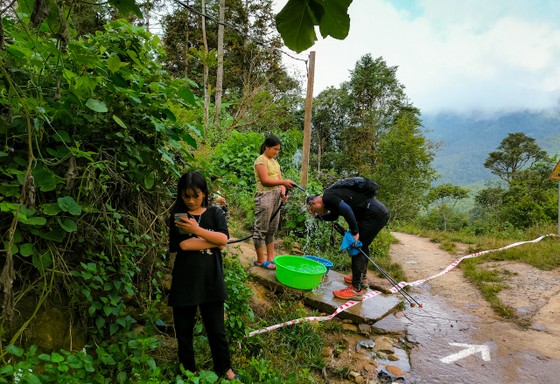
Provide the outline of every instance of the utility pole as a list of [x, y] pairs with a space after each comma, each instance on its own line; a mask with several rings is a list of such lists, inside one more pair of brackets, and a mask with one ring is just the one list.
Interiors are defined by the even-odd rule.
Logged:
[[307, 80], [307, 93], [305, 105], [304, 126], [304, 138], [303, 142], [302, 165], [300, 185], [304, 188], [307, 187], [310, 148], [311, 126], [312, 105], [313, 95], [314, 74], [315, 60], [315, 51], [311, 51], [309, 55], [309, 64]]

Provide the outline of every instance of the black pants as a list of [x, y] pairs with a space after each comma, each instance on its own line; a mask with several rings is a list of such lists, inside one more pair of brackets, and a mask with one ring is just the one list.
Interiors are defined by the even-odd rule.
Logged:
[[[362, 244], [361, 250], [369, 257], [370, 253], [369, 246], [381, 230], [388, 222], [390, 214], [387, 208], [380, 202], [374, 198], [366, 202], [367, 206], [355, 214], [358, 222], [359, 238]], [[352, 284], [357, 290], [361, 289], [362, 278], [366, 276], [368, 269], [368, 258], [360, 252], [356, 255], [352, 257]]]
[[214, 371], [220, 376], [224, 375], [231, 367], [230, 354], [224, 324], [224, 302], [216, 302], [184, 307], [173, 307], [174, 324], [178, 346], [178, 354], [179, 362], [183, 365], [185, 369], [195, 373], [196, 369], [193, 345], [193, 332], [196, 320], [196, 316], [197, 308], [199, 308], [209, 342], [214, 366]]

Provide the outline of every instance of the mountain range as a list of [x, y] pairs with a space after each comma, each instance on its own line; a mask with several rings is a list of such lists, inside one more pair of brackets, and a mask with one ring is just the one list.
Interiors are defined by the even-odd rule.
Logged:
[[479, 113], [462, 114], [450, 112], [422, 115], [422, 121], [424, 132], [427, 138], [439, 145], [433, 164], [434, 168], [439, 172], [440, 177], [435, 184], [451, 183], [455, 185], [464, 186], [476, 184], [480, 185], [498, 178], [482, 165], [489, 153], [497, 150], [501, 142], [508, 134], [521, 132], [535, 139], [537, 144], [550, 155], [558, 159], [560, 155], [560, 107], [552, 109], [542, 110], [527, 110], [489, 114]]

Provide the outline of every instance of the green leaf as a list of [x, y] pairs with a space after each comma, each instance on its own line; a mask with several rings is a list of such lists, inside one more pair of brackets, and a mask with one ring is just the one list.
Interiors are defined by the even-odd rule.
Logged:
[[59, 221], [60, 226], [67, 232], [71, 233], [72, 232], [76, 232], [77, 230], [77, 226], [76, 222], [71, 219], [66, 218], [65, 220]]
[[307, 49], [313, 45], [317, 39], [317, 37], [314, 29], [315, 25], [314, 21], [315, 15], [308, 6], [309, 0], [289, 0], [282, 10], [275, 17], [277, 28], [283, 39], [287, 47], [299, 53]]
[[121, 60], [120, 59], [117, 55], [112, 55], [107, 61], [107, 63], [109, 70], [113, 73], [117, 72], [121, 67], [123, 65]]
[[12, 375], [14, 371], [14, 369], [12, 365], [4, 365], [4, 366], [0, 368], [0, 376], [7, 375]]
[[39, 360], [40, 358], [40, 360], [49, 362], [51, 361], [51, 357], [50, 355], [45, 353], [41, 353], [38, 357]]
[[32, 263], [34, 267], [42, 273], [47, 269], [52, 266], [52, 258], [50, 252], [46, 252], [38, 256], [35, 252], [32, 257]]
[[118, 324], [112, 323], [110, 326], [110, 335], [111, 335], [115, 334], [118, 330], [119, 328]]
[[96, 325], [98, 329], [102, 329], [105, 325], [105, 320], [101, 317], [97, 317], [96, 320]]
[[18, 204], [14, 203], [5, 202], [1, 202], [0, 205], [0, 212], [10, 212], [14, 213], [16, 212], [18, 208]]
[[0, 194], [7, 197], [14, 197], [19, 196], [19, 185], [15, 184], [4, 183], [0, 183]]
[[350, 18], [348, 14], [348, 8], [352, 2], [352, 0], [332, 0], [324, 2], [325, 12], [323, 16], [319, 21], [320, 31], [323, 37], [331, 36], [337, 39], [343, 39], [347, 37], [350, 27]]
[[103, 311], [106, 317], [107, 316], [111, 315], [111, 314], [113, 310], [113, 307], [107, 305], [103, 307]]
[[61, 209], [58, 204], [52, 203], [47, 203], [49, 204], [44, 204], [40, 206], [44, 214], [51, 216], [57, 215], [61, 210]]
[[117, 381], [119, 384], [123, 384], [127, 382], [127, 377], [126, 372], [122, 371], [120, 371], [117, 375]]
[[5, 157], [9, 156], [8, 155], [8, 153], [1, 151], [0, 152], [0, 158]]
[[75, 216], [77, 216], [81, 214], [82, 210], [81, 206], [71, 197], [70, 196], [66, 196], [66, 197], [59, 198], [57, 201], [59, 206], [62, 210], [71, 214]]
[[123, 128], [127, 129], [127, 127], [126, 125], [118, 116], [114, 115], [112, 117], [115, 122], [120, 126]]
[[130, 13], [134, 13], [138, 18], [142, 19], [143, 17], [142, 13], [140, 9], [134, 0], [109, 0], [109, 4], [110, 4], [119, 10], [120, 13], [124, 16], [128, 15]]
[[66, 68], [64, 68], [62, 72], [63, 74], [63, 76], [66, 80], [71, 81], [74, 79], [78, 77], [75, 73]]
[[41, 380], [34, 374], [29, 372], [28, 372], [23, 375], [23, 379], [22, 381], [28, 384], [42, 384]]
[[46, 192], [51, 191], [55, 189], [57, 184], [57, 179], [55, 174], [41, 164], [40, 164], [31, 172], [34, 178], [35, 186], [39, 188], [42, 192]]
[[26, 244], [22, 244], [19, 249], [20, 250], [20, 254], [25, 257], [31, 256], [33, 253], [33, 244], [29, 243], [24, 243]]
[[150, 173], [146, 175], [144, 179], [144, 185], [146, 189], [151, 190], [154, 184], [154, 180], [155, 181], [153, 173]]
[[32, 231], [32, 233], [44, 239], [58, 242], [62, 242], [66, 236], [66, 232], [60, 229], [54, 229], [46, 233], [38, 231]]
[[42, 217], [28, 217], [24, 215], [19, 215], [18, 217], [18, 221], [24, 224], [30, 225], [39, 226], [45, 225], [47, 221], [46, 218]]
[[52, 156], [61, 159], [65, 157], [69, 154], [69, 150], [67, 147], [63, 146], [58, 146], [56, 149], [56, 150], [52, 148], [47, 148], [46, 151]]
[[126, 52], [130, 58], [134, 61], [134, 63], [140, 67], [142, 66], [142, 63], [139, 61], [137, 53], [135, 51], [128, 49]]
[[9, 45], [5, 48], [7, 52], [8, 52], [14, 56], [20, 58], [24, 57], [30, 52], [26, 49], [25, 49], [11, 45]]
[[7, 352], [13, 355], [20, 357], [22, 356], [24, 351], [23, 348], [13, 345], [8, 345], [6, 348]]
[[72, 140], [68, 132], [64, 130], [60, 130], [56, 132], [54, 133], [56, 134], [50, 135], [57, 141], [67, 143], [72, 143]]
[[162, 112], [166, 117], [169, 121], [176, 122], [177, 119], [175, 115], [172, 111], [167, 108], [164, 108]]
[[196, 105], [196, 98], [194, 94], [193, 94], [191, 90], [185, 87], [182, 87], [179, 91], [178, 95], [186, 104], [194, 106]]
[[64, 357], [58, 353], [57, 352], [53, 352], [51, 355], [51, 361], [55, 363], [59, 363], [63, 361], [64, 361]]
[[109, 111], [108, 110], [106, 105], [104, 102], [94, 99], [91, 98], [87, 100], [86, 105], [87, 107], [96, 112], [104, 113]]

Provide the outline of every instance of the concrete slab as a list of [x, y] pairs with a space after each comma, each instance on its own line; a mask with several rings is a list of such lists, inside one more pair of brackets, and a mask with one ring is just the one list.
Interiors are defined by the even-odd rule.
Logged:
[[[332, 291], [348, 287], [343, 281], [344, 275], [332, 270], [325, 275], [321, 283], [317, 288], [308, 291], [295, 289], [285, 286], [277, 280], [275, 271], [267, 270], [257, 267], [250, 267], [249, 272], [253, 279], [273, 291], [288, 291], [294, 294], [301, 295], [304, 304], [327, 314], [331, 314], [340, 306], [347, 301], [336, 298], [332, 295]], [[373, 324], [387, 316], [399, 310], [399, 306], [401, 302], [400, 298], [395, 295], [380, 294], [365, 301], [355, 305], [338, 314], [337, 317], [344, 319], [349, 319], [355, 323], [360, 324], [362, 323]]]

